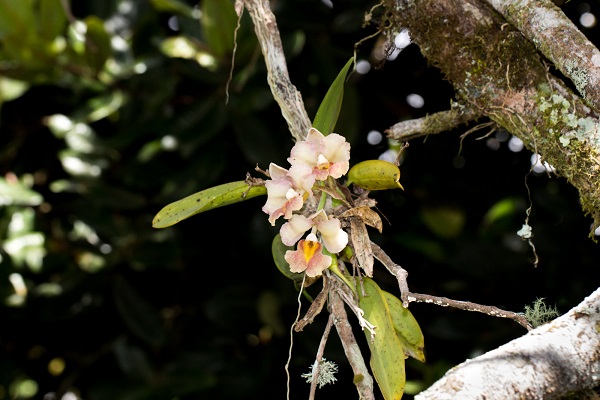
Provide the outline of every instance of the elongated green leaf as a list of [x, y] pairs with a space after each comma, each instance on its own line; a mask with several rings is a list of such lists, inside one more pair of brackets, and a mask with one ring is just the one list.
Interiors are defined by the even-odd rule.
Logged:
[[214, 187], [201, 191], [170, 204], [161, 209], [153, 219], [152, 224], [153, 228], [165, 228], [173, 225], [196, 214], [216, 208], [236, 203], [256, 197], [267, 193], [265, 186], [250, 186], [244, 181], [236, 181]]
[[226, 0], [204, 0], [202, 3], [201, 23], [205, 39], [212, 51], [214, 55], [221, 57], [232, 51], [234, 46], [234, 33], [237, 22], [237, 16], [234, 9], [233, 2]]
[[344, 83], [349, 69], [353, 62], [353, 58], [351, 58], [342, 69], [330, 87], [323, 100], [321, 103], [313, 121], [313, 127], [320, 131], [323, 135], [327, 135], [333, 132], [339, 115], [342, 103], [344, 91]]
[[400, 400], [403, 394], [406, 381], [405, 370], [405, 354], [401, 343], [397, 335], [383, 291], [379, 287], [371, 278], [363, 277], [365, 296], [361, 296], [361, 290], [359, 290], [359, 304], [364, 313], [364, 317], [372, 324], [376, 326], [376, 334], [372, 341], [369, 331], [365, 331], [371, 353], [370, 365], [376, 380], [385, 400]]
[[388, 305], [393, 324], [399, 339], [403, 346], [405, 355], [412, 357], [422, 362], [425, 362], [424, 347], [424, 336], [418, 323], [411, 312], [403, 306], [401, 300], [386, 291], [382, 291], [384, 297]]

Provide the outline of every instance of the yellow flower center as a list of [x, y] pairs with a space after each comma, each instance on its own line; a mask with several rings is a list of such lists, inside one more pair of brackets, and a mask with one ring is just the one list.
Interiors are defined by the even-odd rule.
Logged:
[[303, 244], [303, 249], [304, 257], [307, 264], [313, 257], [315, 253], [319, 248], [320, 250], [320, 243], [315, 241], [305, 240]]

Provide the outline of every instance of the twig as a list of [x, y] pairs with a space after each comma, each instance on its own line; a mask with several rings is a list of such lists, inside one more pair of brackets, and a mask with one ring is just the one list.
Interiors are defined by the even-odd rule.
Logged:
[[[373, 379], [369, 372], [353, 333], [352, 327], [348, 320], [347, 314], [344, 308], [344, 303], [338, 293], [331, 292], [329, 298], [329, 305], [330, 313], [333, 317], [333, 322], [341, 341], [346, 356], [353, 371], [354, 375], [353, 381], [357, 388], [360, 400], [374, 400], [373, 383]], [[332, 282], [332, 285], [337, 285], [337, 282]]]
[[330, 314], [322, 337], [319, 345], [314, 366], [312, 372], [312, 378], [310, 390], [309, 400], [314, 400], [320, 369], [320, 364], [323, 358], [324, 351], [327, 340], [333, 324], [333, 314]]
[[304, 140], [312, 124], [305, 109], [301, 94], [291, 82], [289, 76], [285, 57], [280, 36], [275, 17], [270, 8], [269, 0], [237, 0], [243, 2], [253, 21], [256, 33], [266, 65], [268, 73], [267, 79], [273, 95], [279, 105], [293, 137], [296, 141]]
[[474, 311], [497, 317], [510, 319], [515, 321], [528, 330], [534, 329], [533, 328], [523, 314], [504, 310], [493, 306], [482, 305], [466, 301], [453, 300], [448, 298], [410, 292], [408, 288], [407, 279], [408, 273], [400, 266], [394, 263], [388, 255], [376, 244], [372, 243], [374, 257], [378, 260], [397, 278], [401, 293], [401, 299], [405, 307], [409, 306], [410, 302], [421, 302], [434, 304], [444, 307], [451, 307], [467, 311]]
[[395, 139], [401, 141], [405, 141], [432, 134], [436, 134], [448, 131], [460, 125], [475, 120], [482, 116], [479, 112], [469, 107], [454, 105], [453, 103], [453, 107], [449, 110], [436, 113], [422, 118], [409, 120], [400, 122], [387, 129], [385, 132], [390, 139]]
[[326, 270], [325, 272], [326, 276], [330, 277], [335, 283], [332, 282], [332, 288], [329, 293], [336, 293], [348, 306], [353, 312], [357, 318], [361, 329], [367, 329], [372, 337], [377, 333], [375, 331], [376, 327], [364, 318], [364, 311], [360, 308], [354, 295], [349, 288], [338, 276], [331, 273], [330, 271]]

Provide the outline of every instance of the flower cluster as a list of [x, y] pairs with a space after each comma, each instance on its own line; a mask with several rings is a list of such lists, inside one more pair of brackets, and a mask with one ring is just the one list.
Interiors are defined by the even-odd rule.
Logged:
[[[323, 245], [327, 252], [334, 254], [344, 249], [348, 242], [348, 234], [342, 230], [340, 221], [336, 218], [328, 216], [322, 208], [308, 216], [301, 214], [306, 201], [313, 197], [313, 189], [325, 185], [329, 177], [336, 179], [347, 173], [349, 168], [350, 146], [343, 136], [333, 133], [325, 137], [317, 129], [311, 128], [305, 140], [297, 142], [292, 149], [288, 161], [291, 166], [289, 170], [272, 163], [269, 167], [270, 180], [266, 180], [267, 200], [262, 210], [269, 215], [269, 221], [273, 226], [280, 216], [288, 221], [281, 227], [280, 233], [282, 242], [289, 247], [298, 243], [296, 250], [286, 251], [285, 258], [292, 272], [299, 273], [305, 272], [308, 277], [318, 276], [331, 265], [332, 258], [323, 252]], [[308, 230], [311, 230], [305, 239], [301, 239]]]

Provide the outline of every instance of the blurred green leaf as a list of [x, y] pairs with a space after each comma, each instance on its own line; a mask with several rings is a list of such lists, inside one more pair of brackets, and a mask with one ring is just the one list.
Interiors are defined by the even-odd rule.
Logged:
[[33, 27], [36, 26], [34, 21], [33, 8], [34, 0], [22, 0], [18, 1], [10, 0], [0, 0], [0, 41], [5, 39], [6, 36], [11, 35], [21, 35], [23, 41], [27, 40], [27, 32], [29, 32], [29, 27]]
[[131, 343], [126, 338], [122, 337], [116, 341], [114, 348], [116, 359], [121, 370], [129, 377], [147, 383], [151, 382], [155, 374], [147, 354], [139, 347]]
[[207, 51], [205, 47], [200, 44], [196, 40], [186, 36], [181, 35], [167, 38], [162, 41], [160, 46], [162, 53], [169, 57], [193, 60], [203, 67], [211, 71], [216, 71], [218, 66], [217, 61], [214, 56], [214, 55]]
[[491, 206], [485, 215], [483, 219], [484, 224], [487, 226], [491, 225], [503, 218], [509, 217], [513, 215], [518, 211], [519, 207], [519, 199], [512, 197], [507, 197], [497, 202]]
[[33, 272], [40, 272], [43, 263], [43, 259], [46, 254], [45, 243], [46, 239], [44, 233], [34, 231], [35, 227], [35, 211], [29, 207], [26, 208], [16, 207], [11, 210], [10, 221], [8, 225], [5, 239], [1, 244], [4, 251], [10, 256], [12, 261], [16, 266], [21, 267], [28, 266]]
[[426, 226], [434, 233], [442, 238], [449, 239], [457, 237], [461, 232], [465, 223], [465, 214], [463, 210], [455, 207], [447, 206], [432, 206], [430, 207], [423, 207], [420, 211], [421, 218]]
[[330, 87], [319, 107], [313, 121], [313, 127], [320, 131], [324, 136], [332, 133], [335, 128], [342, 104], [344, 92], [344, 85], [349, 68], [353, 65], [353, 58], [351, 58], [342, 69]]
[[61, 3], [61, 0], [39, 0], [39, 10], [36, 16], [37, 18], [36, 24], [39, 35], [50, 41], [57, 37], [60, 34], [64, 32], [67, 22], [67, 18], [66, 13]]
[[240, 202], [262, 195], [266, 194], [266, 186], [250, 186], [244, 181], [237, 181], [217, 186], [201, 191], [177, 201], [166, 206], [154, 217], [152, 224], [153, 228], [165, 228], [173, 225], [196, 214], [216, 208]]
[[26, 92], [29, 88], [30, 84], [26, 82], [20, 80], [16, 80], [5, 77], [0, 76], [0, 105], [4, 102], [16, 99]]
[[117, 277], [114, 284], [114, 298], [116, 307], [124, 321], [133, 334], [153, 346], [159, 346], [163, 344], [167, 338], [164, 323], [158, 311], [143, 297], [122, 277]]
[[34, 206], [38, 205], [43, 201], [43, 197], [38, 192], [34, 191], [20, 180], [9, 181], [5, 178], [0, 176], [0, 206], [20, 205], [29, 206]]
[[234, 45], [234, 33], [237, 23], [238, 18], [233, 6], [233, 2], [229, 0], [204, 0], [202, 3], [201, 21], [204, 37], [213, 54], [218, 57], [222, 57], [232, 52]]
[[106, 61], [112, 54], [111, 38], [105, 28], [103, 19], [93, 16], [87, 16], [84, 21], [86, 26], [85, 45], [85, 57], [88, 66], [92, 69], [94, 73], [98, 73], [103, 68]]
[[164, 12], [181, 15], [190, 18], [197, 18], [198, 13], [194, 11], [194, 9], [183, 1], [175, 0], [151, 0], [152, 5], [159, 11]]

